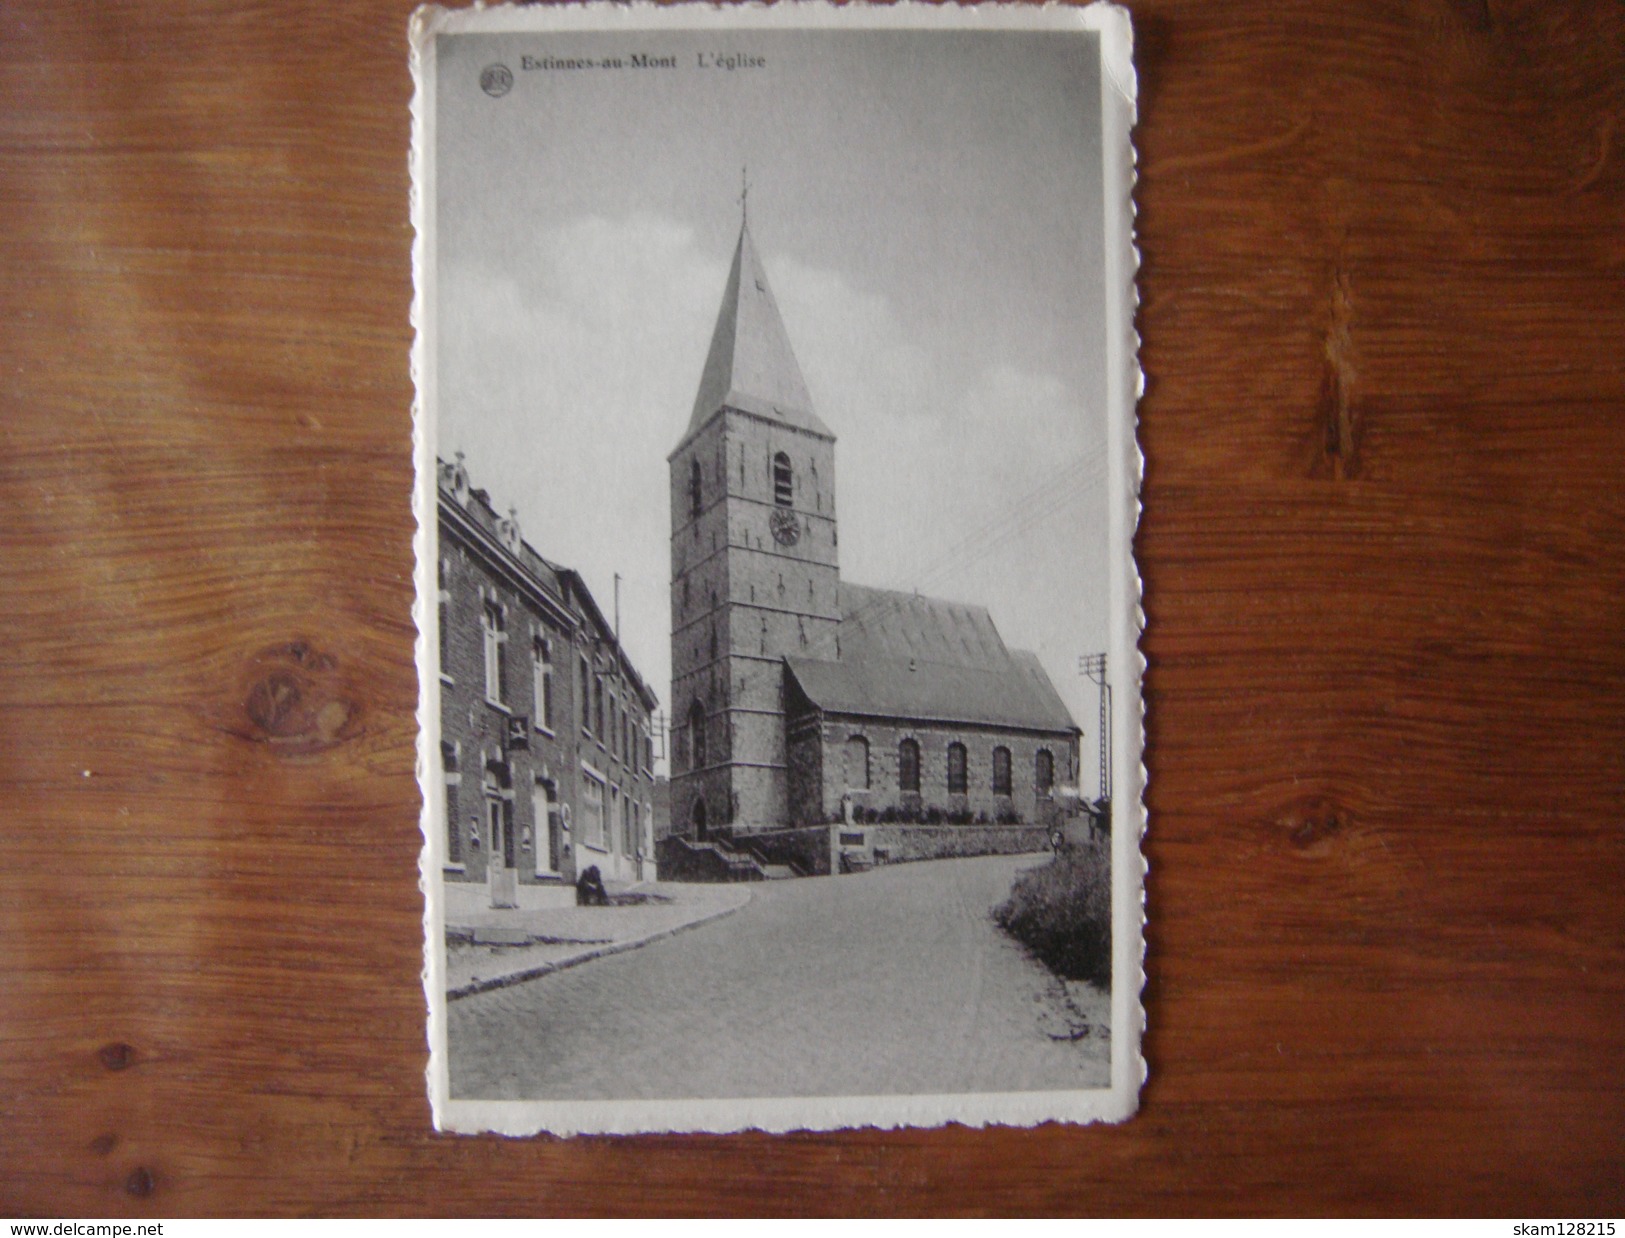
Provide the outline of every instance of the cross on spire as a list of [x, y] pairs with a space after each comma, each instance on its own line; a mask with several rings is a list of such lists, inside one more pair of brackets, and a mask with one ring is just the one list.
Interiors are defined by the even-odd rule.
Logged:
[[742, 225], [748, 223], [748, 197], [749, 187], [747, 167], [742, 166], [741, 173], [741, 193], [739, 197], [741, 208]]

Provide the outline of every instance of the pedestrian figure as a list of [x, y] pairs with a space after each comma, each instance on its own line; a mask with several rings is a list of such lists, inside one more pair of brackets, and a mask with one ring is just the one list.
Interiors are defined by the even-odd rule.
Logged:
[[580, 876], [576, 884], [577, 905], [608, 906], [609, 899], [598, 867], [594, 865], [587, 868]]

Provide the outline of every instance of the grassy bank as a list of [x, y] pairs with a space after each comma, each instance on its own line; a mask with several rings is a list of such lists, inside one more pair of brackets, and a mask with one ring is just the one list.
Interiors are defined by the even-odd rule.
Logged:
[[1096, 846], [1081, 846], [1060, 854], [1046, 864], [1019, 874], [1008, 900], [993, 910], [995, 921], [1061, 977], [1109, 986], [1111, 975], [1111, 893], [1109, 844]]

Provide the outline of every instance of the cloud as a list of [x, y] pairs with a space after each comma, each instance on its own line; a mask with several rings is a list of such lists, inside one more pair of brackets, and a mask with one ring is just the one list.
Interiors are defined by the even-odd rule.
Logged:
[[[1076, 486], [1083, 466], [1099, 467], [1079, 398], [1056, 376], [1028, 370], [953, 341], [922, 342], [923, 332], [900, 321], [882, 295], [853, 287], [838, 275], [781, 262], [774, 276], [793, 340], [822, 417], [837, 433], [843, 569], [867, 583], [933, 589], [991, 604], [995, 597], [966, 595], [982, 580], [973, 570], [1023, 536], [1048, 545], [1081, 532], [1079, 505], [1067, 502], [1066, 486]], [[1002, 593], [1010, 611], [1022, 610], [1017, 582], [1002, 580], [982, 593]], [[1014, 556], [1029, 570], [1043, 570], [1028, 554]], [[1067, 565], [1057, 550], [1057, 571]]]
[[668, 680], [666, 455], [687, 419], [726, 273], [726, 257], [699, 253], [690, 230], [653, 215], [641, 214], [619, 219], [591, 216], [537, 232], [506, 268], [471, 266], [441, 272], [441, 452], [465, 449], [476, 484], [489, 490], [498, 506], [517, 505], [525, 535], [543, 554], [581, 571], [607, 611], [612, 607], [613, 574], [623, 575], [623, 636], [662, 697]]

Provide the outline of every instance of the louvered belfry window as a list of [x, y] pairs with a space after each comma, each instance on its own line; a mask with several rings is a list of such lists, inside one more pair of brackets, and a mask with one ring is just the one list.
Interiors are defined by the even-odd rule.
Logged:
[[787, 453], [779, 452], [773, 457], [773, 479], [775, 503], [779, 506], [788, 507], [792, 505], [793, 497], [793, 475], [790, 461]]

